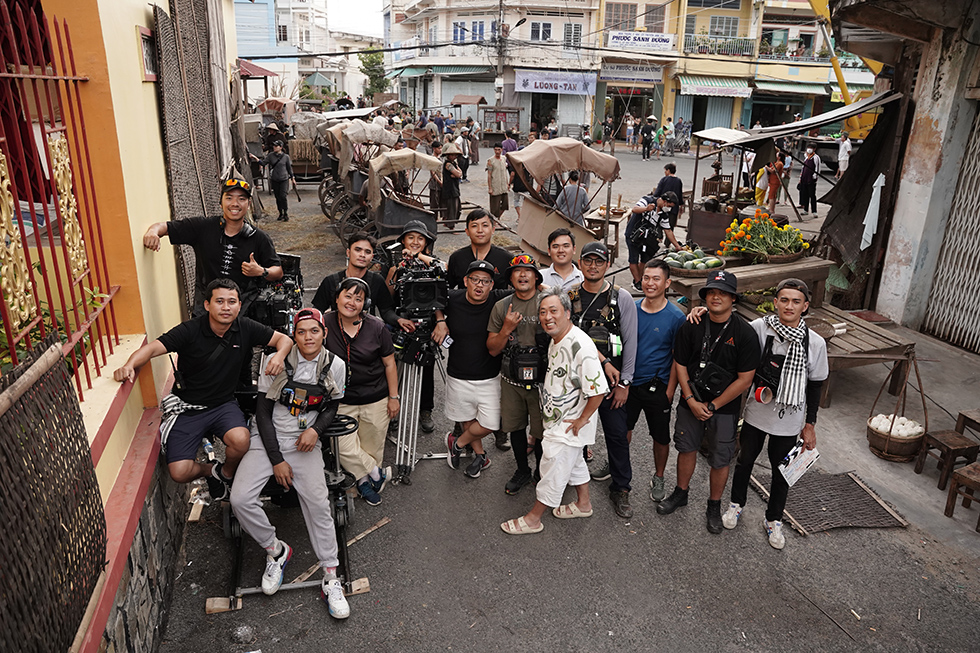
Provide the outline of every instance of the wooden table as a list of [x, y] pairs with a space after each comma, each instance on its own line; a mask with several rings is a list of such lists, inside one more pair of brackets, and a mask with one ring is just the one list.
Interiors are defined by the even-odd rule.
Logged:
[[[830, 269], [836, 265], [831, 261], [815, 257], [806, 257], [796, 262], [783, 264], [765, 264], [742, 266], [732, 270], [738, 281], [738, 289], [740, 293], [752, 290], [760, 290], [776, 286], [779, 281], [788, 278], [797, 278], [807, 283], [811, 292], [811, 308], [818, 308], [823, 304], [826, 283]], [[702, 304], [698, 292], [707, 283], [707, 277], [689, 277], [671, 276], [671, 289], [678, 292], [690, 300], [692, 307]]]
[[[609, 224], [613, 229], [614, 233], [614, 237], [611, 243], [611, 260], [615, 261], [618, 258], [620, 250], [620, 229], [621, 225], [628, 221], [632, 214], [630, 206], [623, 215], [616, 216], [611, 214], [609, 217]], [[602, 240], [604, 239], [605, 216], [601, 215], [598, 208], [584, 216], [585, 226], [597, 234], [597, 239]]]
[[[875, 364], [885, 361], [894, 361], [902, 367], [909, 365], [914, 352], [915, 343], [865, 320], [856, 317], [847, 312], [827, 304], [813, 309], [812, 304], [808, 318], [828, 320], [832, 324], [845, 323], [847, 332], [832, 338], [827, 342], [830, 375], [822, 388], [821, 407], [830, 407], [830, 395], [836, 372], [840, 370]], [[893, 376], [888, 390], [890, 394], [897, 396], [905, 379], [905, 370], [900, 368]], [[749, 321], [760, 317], [754, 306], [742, 303], [737, 305], [737, 311]]]

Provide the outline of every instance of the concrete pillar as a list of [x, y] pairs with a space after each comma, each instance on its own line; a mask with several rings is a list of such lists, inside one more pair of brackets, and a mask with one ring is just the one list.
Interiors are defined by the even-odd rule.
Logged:
[[882, 272], [875, 310], [896, 322], [913, 329], [919, 329], [924, 318], [939, 253], [942, 247], [950, 206], [955, 190], [962, 159], [976, 112], [976, 102], [965, 99], [963, 90], [974, 64], [976, 49], [965, 44], [959, 31], [954, 38], [944, 38], [942, 31], [936, 30], [932, 42], [923, 46], [915, 92], [915, 111], [901, 169], [901, 177]]

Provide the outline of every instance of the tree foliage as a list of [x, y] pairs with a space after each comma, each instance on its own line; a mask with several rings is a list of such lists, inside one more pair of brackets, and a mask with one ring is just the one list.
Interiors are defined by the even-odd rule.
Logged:
[[388, 87], [388, 81], [385, 77], [384, 60], [383, 52], [374, 52], [372, 53], [363, 53], [359, 55], [361, 63], [360, 72], [368, 77], [369, 83], [365, 91], [365, 96], [370, 97], [375, 93], [385, 92]]

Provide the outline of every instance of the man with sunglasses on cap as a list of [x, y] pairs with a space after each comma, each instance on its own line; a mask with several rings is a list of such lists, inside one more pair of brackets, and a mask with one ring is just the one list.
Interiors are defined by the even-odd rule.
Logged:
[[750, 324], [763, 351], [760, 364], [745, 408], [740, 436], [740, 450], [733, 476], [730, 505], [722, 520], [726, 529], [735, 529], [746, 503], [749, 480], [753, 466], [768, 436], [768, 456], [772, 473], [768, 501], [763, 526], [771, 547], [782, 549], [786, 543], [782, 530], [782, 520], [789, 487], [778, 467], [800, 440], [807, 450], [816, 447], [815, 425], [822, 386], [829, 374], [826, 343], [823, 338], [808, 328], [803, 317], [808, 312], [810, 297], [808, 286], [801, 280], [790, 277], [777, 284], [775, 299], [775, 314], [753, 320]]
[[672, 493], [658, 505], [657, 512], [662, 515], [670, 514], [688, 502], [689, 484], [696, 466], [698, 452], [703, 440], [708, 444], [710, 491], [706, 514], [708, 532], [716, 534], [723, 530], [720, 503], [736, 447], [736, 431], [741, 405], [740, 396], [750, 386], [759, 362], [760, 351], [757, 334], [732, 308], [738, 299], [736, 275], [719, 269], [713, 273], [698, 293], [707, 306], [708, 319], [697, 324], [687, 321], [678, 329], [674, 344], [674, 367], [681, 396], [675, 422], [674, 441], [677, 452], [677, 484]]
[[221, 216], [191, 218], [155, 223], [148, 228], [143, 238], [144, 248], [159, 252], [162, 236], [168, 236], [172, 245], [190, 245], [195, 252], [196, 266], [194, 307], [193, 314], [198, 317], [204, 313], [205, 289], [211, 281], [220, 278], [232, 279], [241, 290], [241, 312], [246, 313], [259, 291], [259, 280], [277, 281], [284, 276], [280, 261], [270, 236], [245, 220], [252, 192], [251, 185], [242, 179], [230, 178], [221, 187]]
[[321, 438], [336, 416], [339, 403], [345, 392], [346, 368], [343, 360], [324, 348], [325, 329], [323, 315], [316, 308], [304, 308], [294, 316], [294, 343], [285, 361], [285, 369], [275, 375], [266, 373], [259, 376], [256, 414], [252, 424], [250, 450], [243, 459], [231, 495], [231, 504], [242, 527], [267, 553], [266, 567], [261, 580], [263, 594], [274, 595], [281, 586], [285, 567], [294, 550], [279, 538], [262, 507], [260, 494], [271, 476], [283, 487], [296, 489], [313, 549], [324, 572], [320, 595], [328, 605], [329, 614], [338, 619], [348, 618], [350, 611], [337, 575], [338, 547], [325, 476]]
[[[543, 431], [539, 386], [546, 368], [547, 336], [540, 327], [538, 315], [539, 302], [538, 287], [542, 282], [542, 276], [531, 256], [522, 254], [513, 258], [505, 274], [514, 290], [514, 294], [498, 301], [492, 310], [488, 327], [487, 347], [491, 355], [502, 355], [500, 382], [501, 430], [509, 435], [518, 469], [504, 487], [508, 495], [517, 494], [521, 488], [532, 481], [532, 472], [528, 462], [529, 442], [533, 445], [539, 466], [542, 457], [541, 442]], [[529, 441], [527, 429], [531, 432]]]

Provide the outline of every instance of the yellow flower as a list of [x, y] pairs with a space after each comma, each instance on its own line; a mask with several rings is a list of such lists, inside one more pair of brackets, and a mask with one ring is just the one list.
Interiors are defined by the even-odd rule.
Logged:
[[803, 244], [803, 249], [809, 249], [811, 243], [805, 242]]

